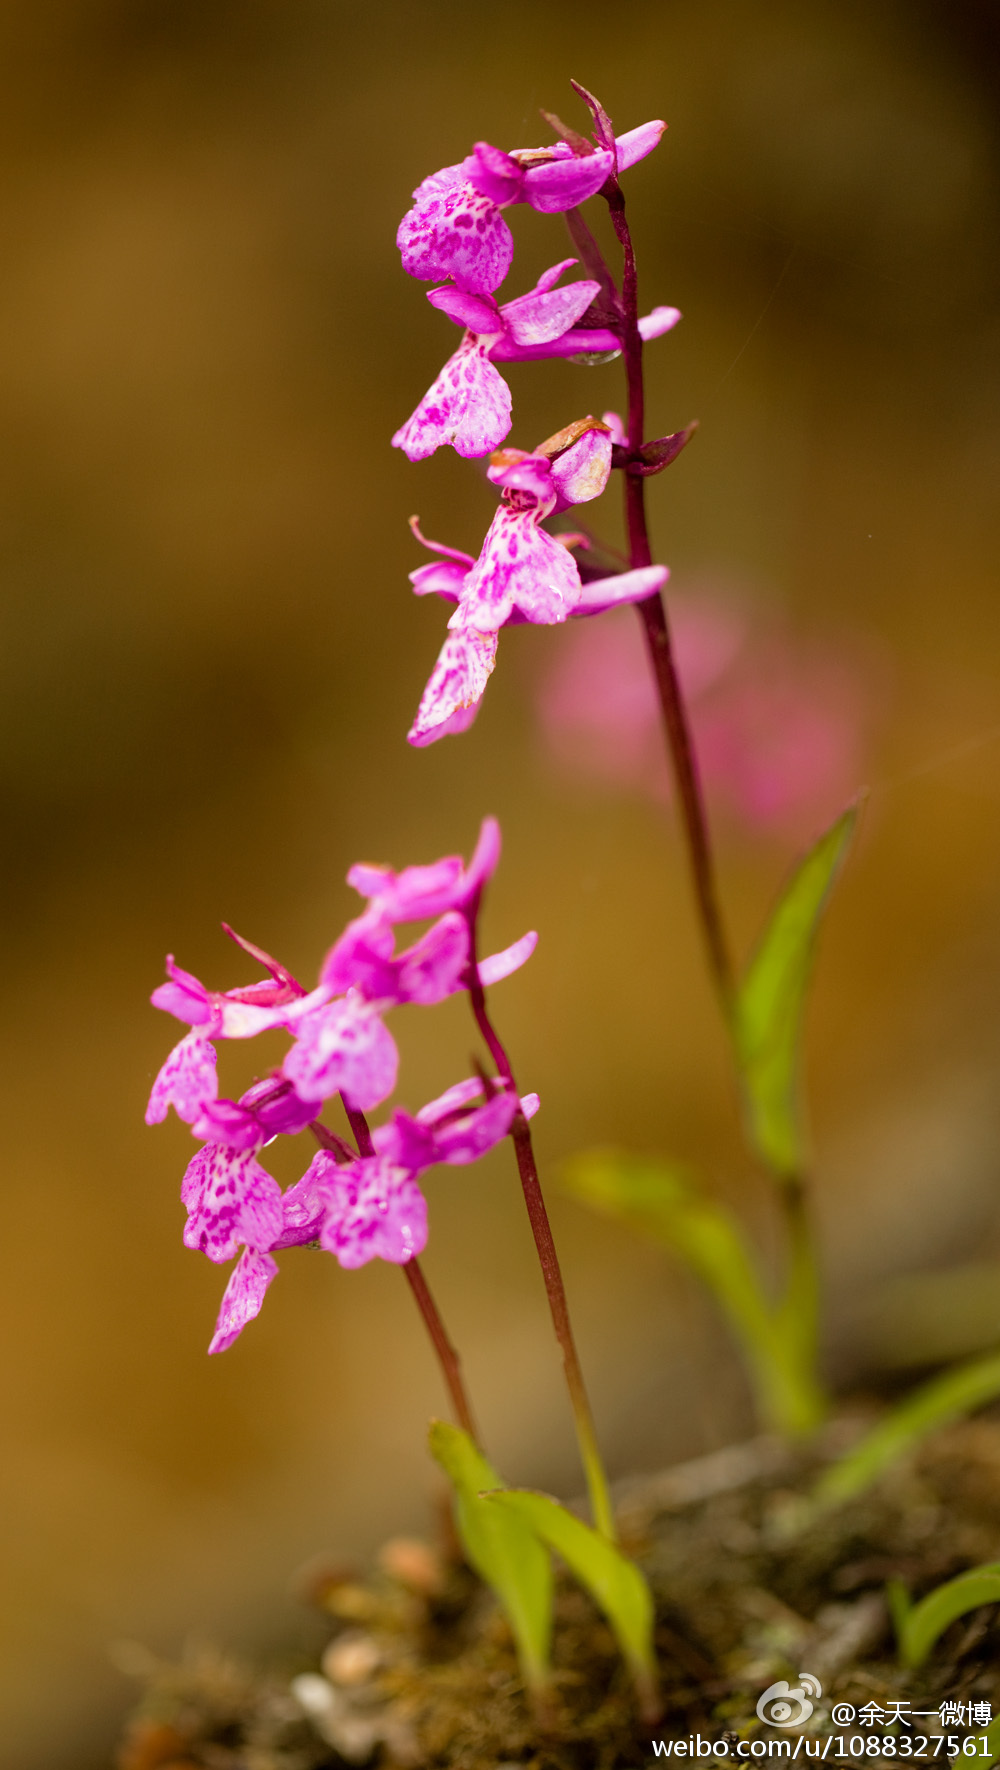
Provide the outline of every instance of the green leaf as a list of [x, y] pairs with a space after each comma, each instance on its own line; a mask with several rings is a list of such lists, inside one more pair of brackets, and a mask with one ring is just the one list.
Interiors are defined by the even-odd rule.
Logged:
[[795, 1435], [812, 1430], [823, 1416], [825, 1403], [814, 1376], [811, 1337], [792, 1318], [799, 1296], [798, 1288], [775, 1310], [765, 1293], [738, 1222], [725, 1208], [702, 1195], [691, 1172], [679, 1165], [609, 1150], [597, 1150], [574, 1157], [563, 1169], [563, 1183], [574, 1196], [603, 1213], [621, 1219], [680, 1255], [708, 1288], [728, 1320], [750, 1370], [764, 1426]]
[[889, 1601], [896, 1627], [901, 1659], [905, 1666], [915, 1668], [923, 1664], [937, 1639], [950, 1623], [969, 1611], [1000, 1600], [1000, 1562], [985, 1564], [965, 1572], [938, 1587], [915, 1605], [911, 1604], [899, 1582], [894, 1582]]
[[605, 1538], [545, 1493], [523, 1490], [506, 1490], [483, 1496], [496, 1509], [525, 1522], [547, 1546], [559, 1554], [605, 1614], [636, 1683], [645, 1713], [657, 1714], [656, 1667], [652, 1640], [654, 1616], [652, 1597], [647, 1583], [637, 1566]]
[[925, 1383], [889, 1411], [860, 1440], [822, 1475], [805, 1503], [801, 1523], [856, 1497], [882, 1475], [892, 1464], [932, 1432], [960, 1418], [1000, 1394], [1000, 1354], [971, 1361]]
[[792, 1179], [801, 1174], [805, 1161], [799, 1097], [800, 1046], [804, 1004], [819, 923], [837, 872], [851, 840], [858, 817], [856, 804], [843, 813], [801, 862], [782, 893], [737, 990], [733, 1010], [734, 1042], [743, 1085], [747, 1129], [750, 1141], [766, 1165], [781, 1179]]
[[430, 1451], [451, 1482], [456, 1494], [456, 1525], [471, 1566], [494, 1592], [511, 1625], [526, 1683], [537, 1692], [548, 1682], [552, 1624], [553, 1578], [550, 1557], [531, 1526], [519, 1513], [488, 1504], [481, 1496], [484, 1490], [503, 1489], [502, 1479], [464, 1431], [446, 1422], [433, 1421], [429, 1433]]

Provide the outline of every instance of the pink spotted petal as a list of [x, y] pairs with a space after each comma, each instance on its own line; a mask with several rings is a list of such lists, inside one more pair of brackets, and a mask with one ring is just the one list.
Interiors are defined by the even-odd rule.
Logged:
[[475, 718], [483, 692], [495, 665], [497, 645], [497, 632], [461, 626], [448, 634], [421, 700], [408, 740], [414, 746], [423, 747], [443, 736], [467, 729]]
[[581, 203], [597, 193], [614, 170], [614, 155], [602, 148], [591, 155], [561, 159], [527, 168], [524, 176], [523, 197], [536, 211], [544, 213], [563, 212]]
[[145, 1114], [145, 1122], [150, 1125], [164, 1121], [171, 1104], [179, 1118], [190, 1124], [197, 1120], [205, 1104], [217, 1096], [216, 1052], [212, 1045], [196, 1031], [185, 1036], [171, 1052], [155, 1080]]
[[303, 1100], [321, 1101], [341, 1091], [358, 1110], [369, 1111], [382, 1102], [394, 1089], [399, 1058], [393, 1039], [384, 1026], [375, 1007], [354, 992], [305, 1017], [299, 1025], [297, 1040], [283, 1062], [282, 1073]]
[[535, 523], [536, 511], [518, 511], [502, 506], [496, 513], [479, 558], [468, 579], [463, 600], [449, 624], [496, 630], [517, 609], [527, 621], [554, 625], [565, 620], [577, 604], [580, 591], [579, 570], [570, 553]]
[[526, 345], [549, 343], [576, 325], [600, 291], [600, 284], [594, 281], [578, 281], [561, 288], [527, 294], [504, 305], [501, 312], [509, 334], [517, 344]]
[[478, 335], [497, 335], [504, 329], [497, 304], [493, 297], [476, 295], [452, 285], [445, 285], [427, 292], [427, 301], [459, 325]]
[[427, 1205], [412, 1175], [379, 1155], [326, 1172], [324, 1178], [329, 1204], [320, 1236], [321, 1245], [335, 1255], [342, 1267], [354, 1269], [377, 1257], [401, 1265], [422, 1252], [427, 1240]]
[[452, 184], [449, 189], [428, 191], [426, 180], [417, 203], [403, 218], [396, 235], [405, 271], [420, 280], [451, 278], [464, 289], [477, 294], [491, 294], [505, 280], [513, 255], [513, 238], [496, 204], [466, 182]]
[[650, 566], [582, 584], [573, 614], [577, 616], [587, 616], [601, 613], [620, 604], [639, 602], [661, 589], [669, 577], [669, 569], [662, 566]]
[[469, 333], [445, 366], [408, 421], [393, 435], [392, 446], [401, 448], [411, 462], [424, 459], [449, 443], [464, 458], [477, 458], [497, 449], [511, 429], [511, 397], [509, 387], [487, 357], [488, 340], [480, 340]]
[[559, 495], [559, 506], [566, 507], [594, 499], [604, 491], [611, 471], [612, 439], [610, 431], [603, 429], [592, 429], [585, 432], [568, 448], [551, 462], [551, 480]]
[[619, 173], [627, 169], [645, 157], [656, 148], [667, 126], [662, 120], [654, 120], [616, 137], [616, 153]]
[[682, 318], [682, 312], [674, 306], [657, 306], [647, 315], [639, 318], [638, 328], [643, 341], [649, 341], [663, 335], [673, 329]]
[[457, 911], [450, 911], [439, 919], [415, 945], [400, 955], [397, 985], [397, 1001], [432, 1006], [444, 1000], [455, 991], [468, 962], [469, 948], [469, 933], [466, 918]]
[[479, 980], [485, 988], [503, 980], [521, 968], [532, 955], [537, 945], [538, 937], [537, 932], [531, 930], [509, 947], [478, 961]]
[[239, 1259], [226, 1287], [212, 1340], [208, 1348], [209, 1354], [219, 1353], [229, 1348], [239, 1336], [245, 1326], [259, 1314], [266, 1292], [278, 1271], [277, 1263], [267, 1254], [245, 1248]]
[[259, 1250], [268, 1250], [282, 1229], [281, 1191], [274, 1179], [259, 1165], [251, 1151], [235, 1151], [215, 1143], [207, 1143], [188, 1166], [180, 1193], [189, 1213], [183, 1236], [185, 1246], [204, 1252], [216, 1264], [234, 1258], [241, 1243]]

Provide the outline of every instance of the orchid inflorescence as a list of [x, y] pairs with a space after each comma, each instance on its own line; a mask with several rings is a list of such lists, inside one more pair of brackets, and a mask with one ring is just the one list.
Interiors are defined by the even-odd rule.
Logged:
[[[534, 932], [488, 958], [478, 958], [477, 923], [482, 894], [499, 858], [499, 829], [487, 818], [469, 866], [454, 857], [400, 871], [359, 864], [347, 876], [367, 905], [329, 950], [309, 992], [273, 957], [226, 929], [268, 975], [256, 983], [214, 993], [173, 963], [152, 1000], [189, 1026], [153, 1085], [146, 1119], [159, 1122], [171, 1107], [202, 1143], [184, 1176], [185, 1243], [219, 1263], [236, 1259], [209, 1350], [224, 1351], [257, 1313], [277, 1269], [275, 1252], [306, 1244], [326, 1249], [346, 1268], [379, 1258], [399, 1266], [408, 1278], [438, 1355], [460, 1429], [437, 1424], [430, 1447], [456, 1489], [458, 1527], [470, 1561], [496, 1591], [514, 1630], [526, 1681], [537, 1697], [548, 1679], [552, 1551], [558, 1553], [607, 1613], [648, 1717], [657, 1713], [651, 1598], [640, 1573], [615, 1547], [615, 1521], [535, 1159], [530, 1124], [538, 1096], [522, 1093], [487, 1006], [486, 990], [518, 969], [535, 949]], [[670, 574], [651, 558], [643, 501], [644, 480], [674, 461], [695, 427], [647, 441], [643, 432], [642, 349], [681, 318], [673, 306], [638, 314], [635, 262], [619, 177], [656, 147], [666, 125], [653, 120], [618, 137], [599, 102], [577, 85], [594, 118], [592, 139], [547, 116], [559, 139], [544, 148], [504, 152], [481, 141], [464, 160], [423, 180], [397, 234], [405, 271], [434, 283], [428, 303], [463, 330], [459, 346], [393, 441], [414, 462], [447, 445], [466, 458], [491, 456], [487, 474], [501, 500], [477, 557], [412, 532], [434, 558], [410, 573], [416, 595], [435, 594], [452, 606], [447, 635], [408, 736], [417, 747], [469, 728], [493, 670], [501, 628], [518, 623], [552, 625], [632, 603], [645, 631], [672, 751], [709, 956], [721, 994], [729, 1003], [732, 986], [697, 787], [660, 592]], [[427, 1211], [419, 1179], [435, 1163], [467, 1164], [510, 1137], [562, 1357], [595, 1529], [544, 1496], [506, 1489], [482, 1453], [454, 1351], [418, 1264], [427, 1239]], [[430, 1006], [464, 992], [490, 1060], [413, 1115], [400, 1108], [374, 1129], [367, 1119], [395, 1090], [399, 1055], [384, 1017], [400, 1005]], [[507, 446], [513, 408], [501, 365], [563, 357], [590, 363], [624, 357], [629, 411], [574, 417], [533, 449]], [[559, 260], [526, 293], [499, 299], [514, 253], [505, 211], [518, 203], [565, 218], [577, 257]], [[604, 492], [613, 469], [623, 472], [630, 556], [616, 563], [585, 534], [545, 525]], [[219, 1095], [215, 1042], [277, 1030], [291, 1040], [280, 1065], [236, 1099]], [[308, 1129], [319, 1146], [299, 1180], [283, 1192], [259, 1159], [269, 1141]], [[619, 287], [578, 207], [598, 195], [606, 202], [624, 262]], [[339, 1095], [351, 1139], [323, 1123], [322, 1110]], [[396, 952], [397, 925], [431, 922], [408, 948]], [[563, 280], [580, 260], [586, 276]]]

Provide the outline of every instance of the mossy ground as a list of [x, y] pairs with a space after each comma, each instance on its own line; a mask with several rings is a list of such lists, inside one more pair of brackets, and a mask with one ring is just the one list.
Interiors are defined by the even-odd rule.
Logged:
[[[652, 1737], [755, 1732], [757, 1696], [773, 1680], [809, 1671], [823, 1682], [823, 1697], [809, 1730], [827, 1732], [830, 1704], [909, 1701], [914, 1710], [934, 1710], [945, 1699], [997, 1703], [1000, 1687], [998, 1606], [986, 1607], [952, 1624], [919, 1674], [899, 1667], [884, 1598], [886, 1579], [899, 1577], [915, 1597], [970, 1565], [1000, 1557], [1000, 1420], [978, 1419], [941, 1433], [870, 1492], [790, 1541], [781, 1529], [791, 1501], [815, 1472], [816, 1459], [758, 1441], [621, 1490], [621, 1517], [627, 1545], [641, 1560], [655, 1591], [665, 1718], [654, 1730], [640, 1720], [610, 1633], [587, 1599], [567, 1581], [560, 1585], [557, 1610], [554, 1705], [544, 1732], [525, 1697], [508, 1631], [488, 1595], [463, 1566], [453, 1544], [389, 1543], [370, 1578], [319, 1580], [313, 1596], [330, 1622], [330, 1641], [318, 1664], [289, 1673], [256, 1673], [204, 1650], [174, 1666], [149, 1664], [144, 1697], [118, 1758], [119, 1770], [324, 1770], [347, 1763], [460, 1770], [634, 1770], [653, 1761]], [[932, 1717], [919, 1730], [938, 1731]]]

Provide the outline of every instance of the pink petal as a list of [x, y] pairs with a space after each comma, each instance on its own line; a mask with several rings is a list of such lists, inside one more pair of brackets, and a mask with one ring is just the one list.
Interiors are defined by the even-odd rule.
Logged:
[[277, 1263], [266, 1253], [262, 1253], [246, 1248], [241, 1255], [228, 1282], [222, 1301], [214, 1335], [208, 1349], [209, 1354], [221, 1353], [232, 1345], [249, 1321], [258, 1315], [268, 1288], [278, 1271]]
[[340, 1091], [350, 1099], [350, 1104], [363, 1111], [372, 1110], [393, 1091], [399, 1059], [393, 1039], [383, 1025], [377, 1009], [352, 991], [348, 996], [306, 1017], [299, 1026], [296, 1042], [285, 1058], [281, 1071], [303, 1100], [323, 1100]]
[[212, 996], [196, 977], [177, 966], [172, 955], [167, 955], [166, 968], [170, 979], [168, 983], [158, 986], [151, 996], [152, 1005], [191, 1025], [204, 1025], [210, 1022], [213, 1016]]
[[469, 333], [445, 366], [408, 421], [394, 434], [391, 445], [402, 449], [410, 461], [423, 460], [448, 443], [464, 458], [480, 457], [498, 448], [511, 429], [511, 396], [508, 386], [486, 356], [488, 341], [481, 341]]
[[231, 1150], [253, 1150], [259, 1148], [266, 1139], [252, 1111], [230, 1099], [223, 1099], [205, 1102], [192, 1127], [193, 1134], [209, 1142], [222, 1144]]
[[495, 362], [541, 360], [558, 357], [597, 356], [621, 355], [622, 342], [616, 333], [607, 328], [572, 328], [561, 336], [546, 344], [519, 344], [507, 335], [490, 348], [490, 358]]
[[673, 306], [657, 306], [647, 315], [639, 318], [638, 327], [642, 340], [647, 342], [673, 329], [682, 317], [681, 311]]
[[514, 448], [503, 451], [498, 460], [487, 469], [487, 479], [506, 490], [524, 492], [541, 504], [550, 504], [554, 496], [551, 477], [551, 465], [547, 456], [531, 454]]
[[467, 729], [475, 718], [480, 700], [496, 660], [497, 632], [461, 626], [448, 634], [423, 695], [407, 741], [420, 748], [447, 734]]
[[461, 562], [468, 570], [474, 563], [473, 557], [461, 551], [429, 539], [424, 536], [420, 528], [418, 517], [414, 516], [409, 519], [409, 526], [414, 536], [424, 548], [450, 562]]
[[478, 335], [498, 335], [504, 330], [496, 302], [491, 296], [478, 296], [450, 284], [427, 292], [427, 300], [456, 323]]
[[444, 1000], [455, 991], [468, 962], [469, 948], [469, 934], [466, 919], [457, 911], [449, 911], [438, 920], [419, 942], [400, 956], [396, 1000], [424, 1005], [433, 1005]]
[[501, 851], [501, 834], [499, 822], [495, 817], [490, 816], [483, 819], [476, 847], [464, 877], [463, 902], [471, 902], [472, 898], [480, 892], [485, 884], [492, 876], [499, 862]]
[[598, 191], [614, 170], [614, 156], [602, 148], [591, 155], [561, 159], [527, 168], [524, 176], [523, 197], [536, 211], [546, 213], [562, 212], [581, 203]]
[[434, 1133], [435, 1160], [451, 1165], [465, 1165], [479, 1158], [507, 1135], [518, 1107], [517, 1096], [506, 1090], [496, 1093], [482, 1106], [449, 1123], [442, 1124]]
[[391, 996], [394, 988], [395, 970], [394, 958], [395, 938], [391, 927], [384, 918], [369, 912], [351, 922], [324, 959], [321, 974], [323, 980], [334, 994], [342, 994], [352, 987], [359, 988], [369, 1000]]
[[171, 1104], [179, 1118], [190, 1124], [196, 1120], [206, 1102], [214, 1100], [217, 1094], [216, 1053], [214, 1047], [197, 1031], [185, 1036], [171, 1052], [154, 1081], [145, 1115], [145, 1122], [150, 1125], [164, 1121]]
[[445, 190], [428, 191], [426, 180], [416, 205], [404, 216], [396, 235], [405, 271], [422, 281], [450, 277], [464, 289], [487, 295], [499, 287], [508, 273], [513, 254], [513, 238], [496, 204], [467, 182], [457, 183]]
[[431, 1127], [440, 1120], [481, 1097], [483, 1093], [483, 1084], [481, 1078], [471, 1078], [454, 1085], [418, 1111], [416, 1115], [417, 1122]]
[[604, 491], [611, 471], [612, 437], [608, 430], [592, 429], [585, 432], [568, 448], [551, 462], [551, 478], [563, 507], [592, 500]]
[[414, 593], [418, 595], [437, 594], [447, 601], [457, 603], [460, 599], [468, 571], [474, 562], [470, 559], [467, 565], [462, 565], [456, 560], [442, 560], [433, 562], [408, 574]]
[[627, 169], [645, 157], [655, 149], [667, 127], [666, 123], [660, 120], [654, 120], [616, 137], [616, 154], [619, 173]]
[[540, 276], [535, 286], [533, 293], [540, 294], [552, 289], [564, 272], [579, 262], [578, 258], [568, 258], [551, 267]]
[[537, 945], [538, 933], [531, 930], [506, 949], [478, 961], [479, 978], [482, 985], [488, 987], [506, 978], [523, 966], [532, 955]]
[[516, 608], [526, 620], [543, 624], [561, 623], [575, 608], [580, 592], [579, 571], [570, 553], [536, 525], [534, 511], [519, 511], [502, 507], [496, 513], [479, 559], [468, 579], [464, 598], [452, 621], [457, 626], [460, 620], [470, 627], [495, 630], [507, 620]]
[[600, 283], [585, 280], [572, 283], [563, 288], [530, 293], [505, 304], [501, 311], [509, 334], [518, 345], [549, 343], [575, 326], [600, 291]]
[[485, 142], [479, 142], [464, 163], [465, 175], [477, 190], [500, 206], [516, 201], [524, 181], [524, 172], [518, 162], [509, 155]]
[[281, 1191], [274, 1179], [259, 1165], [251, 1151], [235, 1151], [211, 1142], [195, 1155], [185, 1174], [181, 1196], [190, 1214], [183, 1234], [184, 1246], [204, 1252], [215, 1263], [234, 1258], [241, 1244], [264, 1251], [272, 1245], [282, 1228]]
[[282, 1199], [283, 1228], [272, 1247], [273, 1251], [318, 1240], [319, 1235], [329, 1202], [324, 1180], [327, 1171], [335, 1171], [338, 1164], [331, 1152], [320, 1150], [313, 1159], [302, 1178], [284, 1193]]
[[669, 569], [662, 566], [651, 566], [588, 582], [581, 585], [576, 605], [571, 613], [577, 616], [587, 616], [601, 613], [621, 604], [642, 601], [663, 587], [669, 578]]
[[358, 863], [347, 873], [347, 883], [361, 895], [370, 900], [370, 911], [390, 922], [416, 920], [438, 915], [454, 906], [456, 892], [463, 878], [463, 864], [460, 856], [449, 856], [429, 865], [409, 867], [398, 873], [386, 868]]
[[618, 413], [611, 411], [605, 411], [602, 415], [603, 422], [607, 425], [614, 443], [620, 446], [624, 446], [626, 439], [623, 421]]
[[412, 1175], [380, 1155], [326, 1172], [325, 1183], [329, 1204], [320, 1237], [323, 1247], [334, 1254], [343, 1268], [354, 1269], [377, 1257], [401, 1265], [422, 1252], [427, 1240], [427, 1205]]

